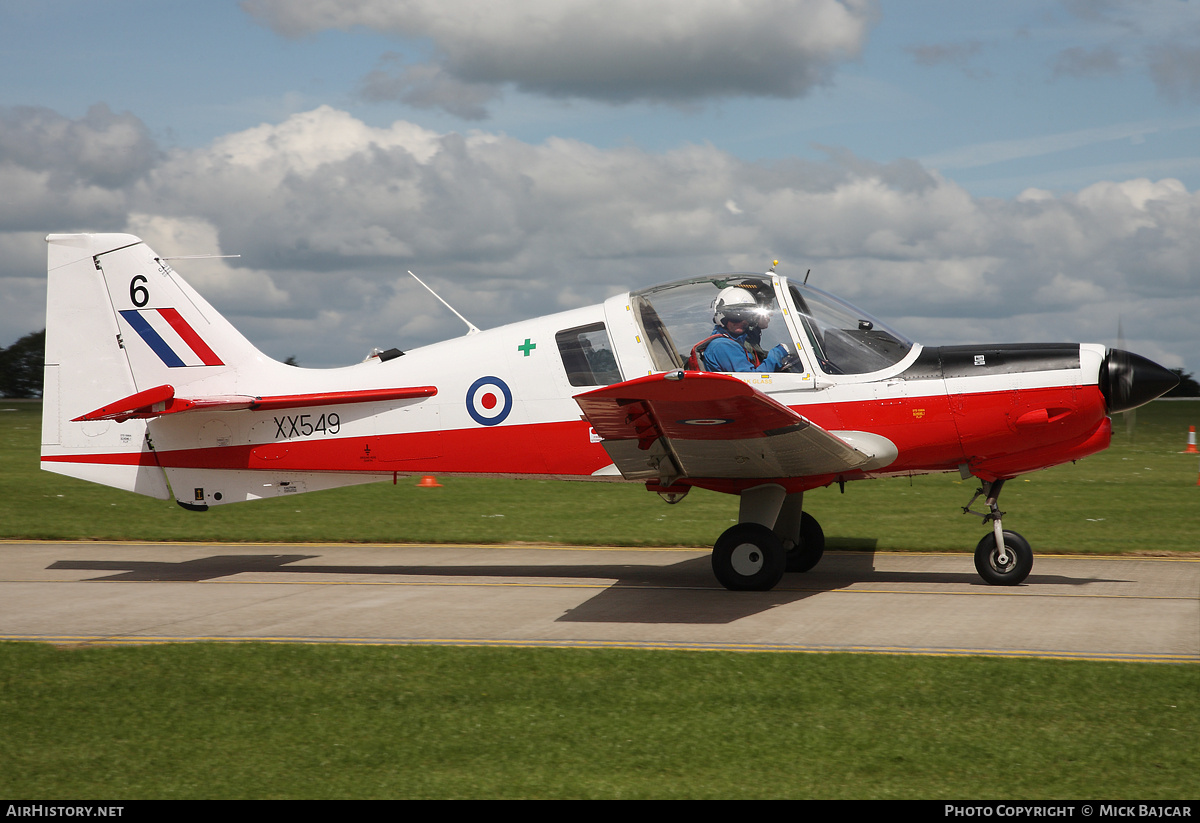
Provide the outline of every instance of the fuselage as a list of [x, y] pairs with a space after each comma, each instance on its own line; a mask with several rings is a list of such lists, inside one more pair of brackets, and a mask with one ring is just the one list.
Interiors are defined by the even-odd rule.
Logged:
[[[47, 387], [41, 461], [50, 470], [200, 507], [418, 474], [515, 476], [655, 483], [646, 473], [619, 466], [574, 398], [599, 388], [658, 374], [682, 376], [693, 345], [712, 334], [715, 295], [734, 286], [753, 296], [762, 318], [752, 336], [758, 352], [781, 346], [790, 354], [784, 371], [732, 375], [868, 456], [850, 468], [780, 477], [744, 476], [734, 468], [657, 480], [736, 493], [770, 481], [792, 492], [865, 477], [954, 471], [992, 481], [1086, 456], [1108, 446], [1114, 405], [1146, 402], [1165, 370], [1137, 357], [1095, 345], [1039, 344], [921, 347], [863, 311], [833, 296], [774, 274], [731, 274], [687, 280], [615, 296], [602, 304], [537, 318], [336, 369], [298, 369], [264, 357], [139, 239], [125, 235], [52, 235], [48, 290]], [[702, 419], [690, 430], [703, 440], [705, 426], [729, 422]], [[132, 402], [128, 415], [101, 413]], [[137, 408], [144, 396], [170, 398]]]
[[[317, 472], [474, 474], [608, 480], [623, 479], [572, 397], [597, 386], [654, 373], [685, 358], [671, 335], [687, 332], [668, 323], [648, 331], [637, 293], [617, 296], [602, 304], [518, 323], [413, 350], [384, 362], [376, 358], [352, 367], [332, 370], [276, 369], [257, 375], [253, 394], [342, 391], [413, 385], [436, 386], [432, 397], [386, 403], [214, 414], [201, 426], [194, 413], [149, 421], [157, 462], [165, 468]], [[784, 299], [776, 337], [794, 345], [801, 361], [788, 373], [734, 375], [830, 432], [875, 434], [895, 445], [895, 457], [886, 465], [835, 475], [777, 479], [792, 491], [864, 477], [962, 470], [983, 478], [1007, 477], [1086, 456], [1108, 446], [1110, 428], [1098, 379], [1106, 350], [1097, 345], [992, 345], [928, 348], [905, 342], [903, 356], [881, 369], [849, 374], [818, 359], [812, 334], [795, 304]], [[750, 481], [692, 477], [687, 483], [734, 493]], [[699, 327], [708, 322], [704, 301], [694, 307]], [[776, 277], [781, 295], [803, 293]]]

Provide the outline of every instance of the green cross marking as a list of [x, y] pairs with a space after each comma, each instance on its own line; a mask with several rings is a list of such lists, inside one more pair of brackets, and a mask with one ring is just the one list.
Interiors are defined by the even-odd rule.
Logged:
[[536, 344], [530, 342], [530, 338], [526, 338], [524, 344], [517, 346], [518, 350], [522, 352], [525, 357], [529, 357], [531, 350], [536, 349]]

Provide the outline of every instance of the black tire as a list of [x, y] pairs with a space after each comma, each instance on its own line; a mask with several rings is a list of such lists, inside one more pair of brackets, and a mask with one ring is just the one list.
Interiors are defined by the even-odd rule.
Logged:
[[732, 527], [724, 532], [715, 543], [712, 556], [712, 565], [715, 576], [725, 588], [735, 591], [768, 591], [778, 584], [786, 568], [786, 552], [780, 539], [770, 528], [754, 523], [743, 523]]
[[1020, 534], [1007, 530], [1002, 533], [1009, 561], [1003, 565], [998, 562], [998, 552], [994, 536], [991, 532], [983, 538], [976, 547], [974, 559], [977, 571], [986, 583], [993, 585], [1015, 586], [1023, 582], [1031, 571], [1033, 563], [1033, 553], [1029, 544]]
[[787, 552], [786, 571], [790, 573], [802, 573], [811, 570], [822, 558], [825, 546], [825, 537], [818, 521], [805, 511], [802, 516], [798, 534], [795, 540], [795, 546]]

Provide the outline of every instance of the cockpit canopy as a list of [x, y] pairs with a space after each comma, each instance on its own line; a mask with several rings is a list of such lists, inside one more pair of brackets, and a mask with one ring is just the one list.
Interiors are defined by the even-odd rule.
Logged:
[[666, 371], [683, 368], [694, 346], [714, 333], [716, 299], [732, 286], [747, 290], [761, 309], [754, 314], [760, 318], [747, 335], [747, 343], [765, 353], [780, 344], [801, 359], [784, 370], [799, 373], [818, 370], [828, 375], [856, 375], [879, 371], [895, 365], [906, 356], [914, 344], [867, 313], [830, 294], [810, 286], [790, 283], [781, 275], [737, 273], [684, 280], [631, 293], [632, 306], [657, 371]]

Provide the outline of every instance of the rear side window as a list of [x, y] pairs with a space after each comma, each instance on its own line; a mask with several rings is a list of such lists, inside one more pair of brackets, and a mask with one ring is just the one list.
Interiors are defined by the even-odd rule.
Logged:
[[586, 326], [560, 331], [555, 338], [569, 382], [573, 386], [603, 386], [618, 382], [622, 379], [604, 323], [597, 323]]

